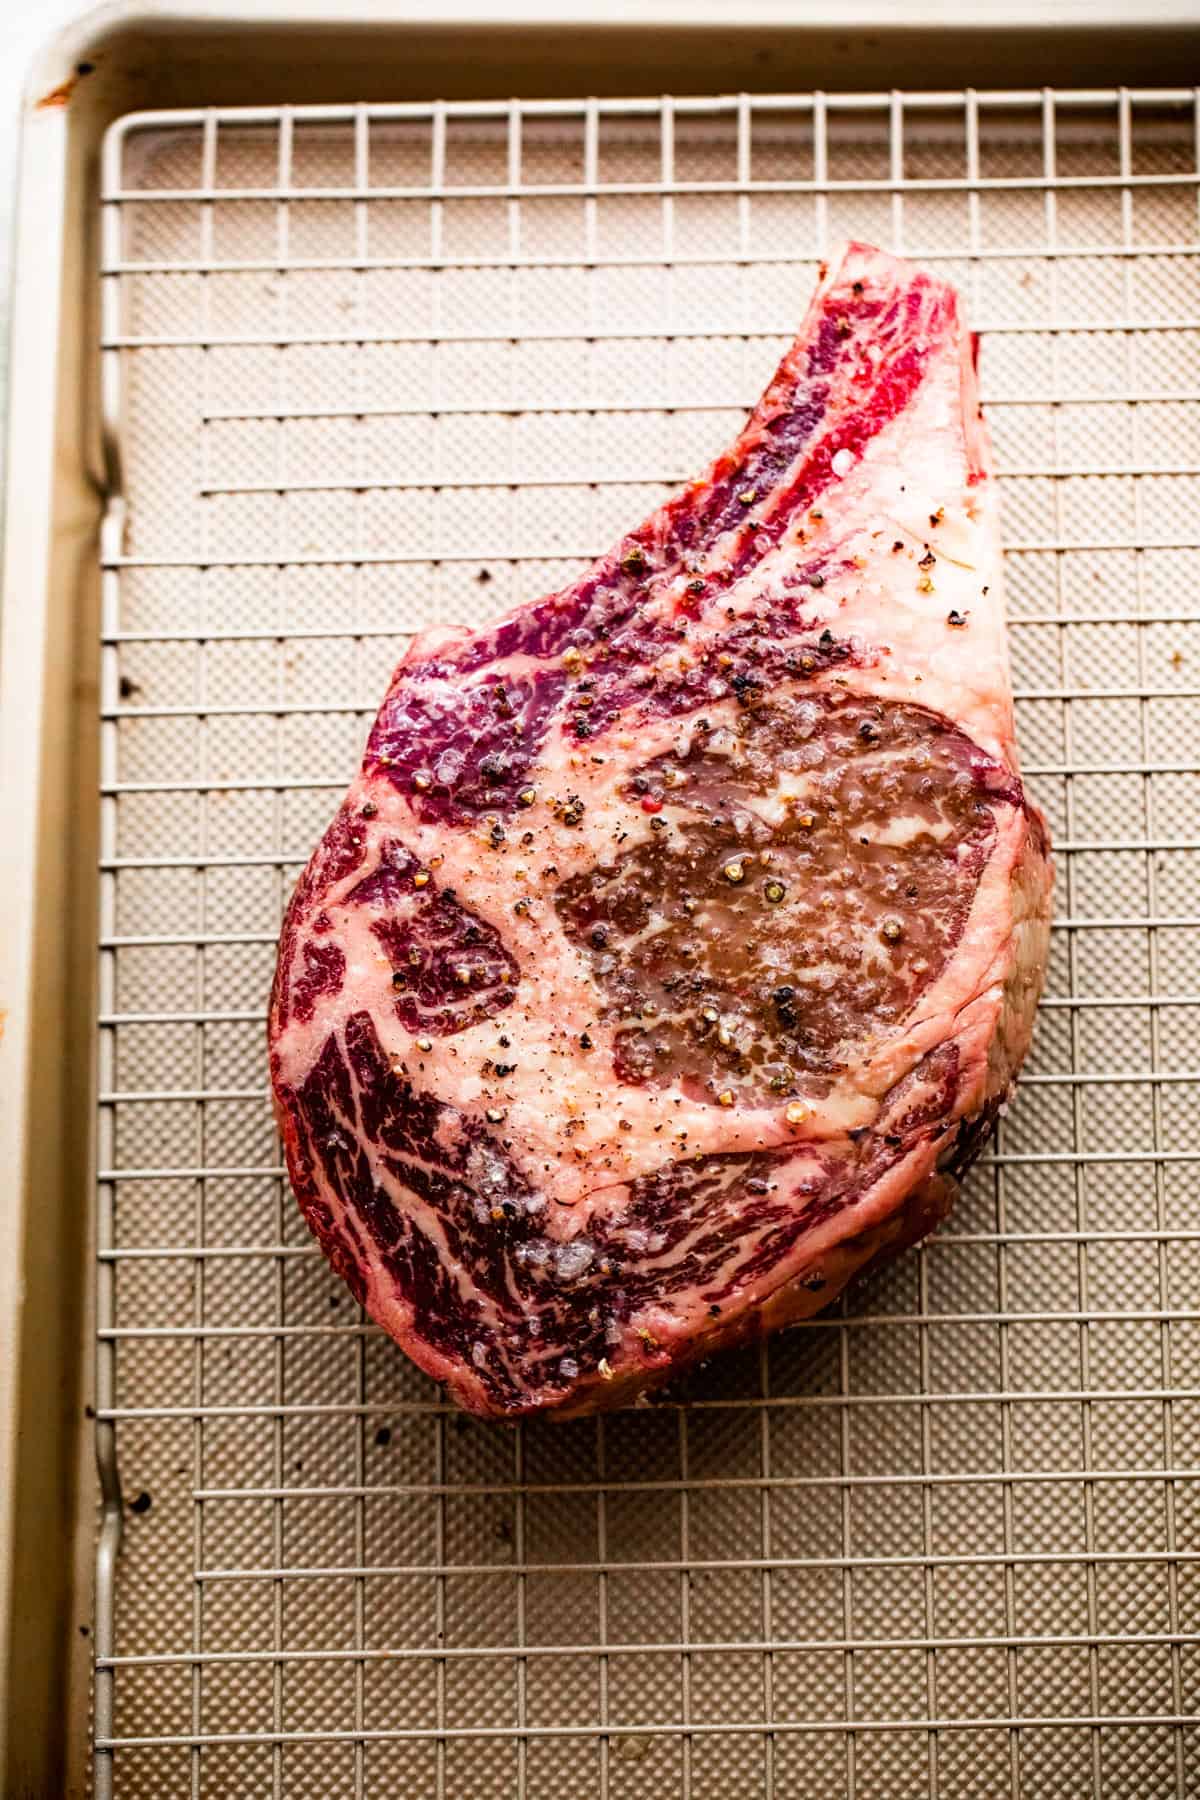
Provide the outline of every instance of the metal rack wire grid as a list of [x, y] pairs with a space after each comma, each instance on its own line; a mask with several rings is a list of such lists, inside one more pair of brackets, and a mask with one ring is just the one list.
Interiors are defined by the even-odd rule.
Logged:
[[[97, 1795], [623, 1798], [1180, 1797], [1200, 1785], [1200, 1240], [1196, 1092], [1200, 1019], [1200, 473], [1197, 101], [1191, 90], [821, 96], [139, 114], [112, 128], [104, 155], [102, 371], [113, 480], [103, 544], [98, 1433], [103, 1471], [124, 1483], [124, 1549], [102, 1537], [96, 1635]], [[702, 1371], [684, 1398], [586, 1423], [507, 1430], [461, 1418], [356, 1309], [311, 1246], [283, 1179], [266, 1095], [263, 1017], [281, 905], [344, 784], [406, 633], [436, 620], [474, 620], [562, 583], [728, 439], [795, 328], [823, 250], [847, 233], [905, 250], [958, 281], [983, 337], [981, 376], [1003, 479], [1011, 633], [1023, 759], [1056, 836], [1060, 876], [1048, 994], [1020, 1099], [946, 1229], [802, 1330]]]

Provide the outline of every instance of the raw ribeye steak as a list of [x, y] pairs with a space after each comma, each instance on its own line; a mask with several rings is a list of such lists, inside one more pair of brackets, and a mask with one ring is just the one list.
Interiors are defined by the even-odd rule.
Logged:
[[300, 1207], [330, 1262], [374, 1318], [465, 1406], [480, 1413], [581, 1412], [631, 1397], [697, 1358], [823, 1309], [856, 1272], [928, 1232], [945, 1213], [1009, 1091], [1028, 1044], [1045, 961], [1051, 877], [1046, 826], [1022, 788], [1015, 754], [991, 455], [978, 407], [972, 342], [949, 284], [857, 243], [825, 269], [801, 331], [734, 446], [574, 583], [483, 628], [421, 636], [396, 670], [350, 792], [299, 882], [283, 930], [270, 1017], [271, 1073], [287, 1163]]

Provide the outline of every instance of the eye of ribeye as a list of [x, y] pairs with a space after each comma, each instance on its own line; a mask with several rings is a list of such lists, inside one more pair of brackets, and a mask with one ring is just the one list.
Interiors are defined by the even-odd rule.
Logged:
[[830, 1080], [871, 1035], [899, 1026], [938, 975], [962, 930], [993, 828], [993, 807], [1004, 799], [1003, 774], [964, 734], [923, 709], [866, 698], [810, 695], [772, 700], [727, 727], [694, 720], [674, 754], [646, 763], [631, 776], [623, 794], [651, 817], [635, 846], [561, 884], [555, 902], [566, 936], [585, 953], [615, 1035], [615, 1074], [628, 1083], [658, 1086], [679, 1083], [698, 1099], [761, 1102]]

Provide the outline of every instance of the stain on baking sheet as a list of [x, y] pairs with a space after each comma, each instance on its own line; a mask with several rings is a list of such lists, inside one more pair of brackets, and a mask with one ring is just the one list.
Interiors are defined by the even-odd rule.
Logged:
[[43, 110], [67, 107], [80, 81], [95, 73], [95, 62], [85, 60], [76, 64], [73, 73], [64, 81], [43, 95], [36, 103], [35, 110]]

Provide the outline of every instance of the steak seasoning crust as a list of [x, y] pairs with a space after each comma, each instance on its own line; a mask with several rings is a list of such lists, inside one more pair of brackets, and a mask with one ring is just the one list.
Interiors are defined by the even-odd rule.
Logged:
[[945, 1214], [1009, 1093], [1030, 1038], [1047, 948], [1051, 869], [1045, 821], [1023, 791], [1015, 752], [994, 485], [969, 336], [952, 286], [876, 249], [852, 243], [825, 269], [800, 332], [736, 443], [574, 583], [481, 629], [421, 636], [395, 672], [354, 783], [298, 884], [282, 932], [269, 1024], [271, 1077], [288, 1170], [307, 1223], [357, 1301], [470, 1411], [509, 1418], [542, 1410], [576, 1414], [626, 1401], [701, 1357], [824, 1309], [854, 1274], [930, 1231]]

